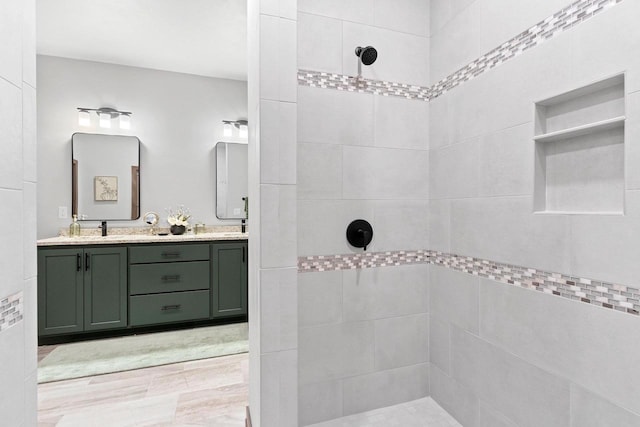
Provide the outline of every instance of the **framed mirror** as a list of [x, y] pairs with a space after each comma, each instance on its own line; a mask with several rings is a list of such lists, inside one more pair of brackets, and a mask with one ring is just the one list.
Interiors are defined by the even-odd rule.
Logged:
[[243, 198], [248, 197], [248, 145], [244, 143], [218, 142], [215, 147], [216, 159], [217, 180], [216, 187], [216, 215], [218, 219], [240, 219], [245, 218], [244, 203]]
[[134, 136], [126, 136], [78, 133], [72, 135], [72, 213], [78, 216], [78, 220], [134, 220], [140, 218], [140, 140]]

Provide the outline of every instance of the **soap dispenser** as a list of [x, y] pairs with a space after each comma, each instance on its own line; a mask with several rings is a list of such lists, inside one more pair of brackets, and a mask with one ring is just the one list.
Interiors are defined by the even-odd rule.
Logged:
[[73, 216], [73, 222], [70, 224], [69, 229], [69, 236], [72, 237], [79, 237], [81, 233], [81, 227], [79, 223], [78, 222], [77, 216], [75, 213]]

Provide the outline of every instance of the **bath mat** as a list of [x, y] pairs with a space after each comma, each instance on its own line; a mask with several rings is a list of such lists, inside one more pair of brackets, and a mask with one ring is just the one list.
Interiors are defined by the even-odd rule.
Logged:
[[240, 323], [228, 325], [216, 326], [105, 339], [59, 345], [38, 363], [38, 382], [42, 383], [129, 370], [234, 354], [248, 352], [248, 323]]

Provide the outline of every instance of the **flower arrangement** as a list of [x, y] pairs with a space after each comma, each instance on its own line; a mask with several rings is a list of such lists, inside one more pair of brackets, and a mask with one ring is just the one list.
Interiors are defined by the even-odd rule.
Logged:
[[173, 226], [185, 226], [185, 227], [189, 225], [188, 221], [191, 215], [188, 209], [183, 206], [185, 205], [180, 205], [175, 212], [170, 208], [166, 209], [168, 214], [167, 219], [168, 223]]

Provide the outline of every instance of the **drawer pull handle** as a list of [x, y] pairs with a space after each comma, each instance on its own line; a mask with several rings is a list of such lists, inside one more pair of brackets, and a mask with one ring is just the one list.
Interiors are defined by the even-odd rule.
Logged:
[[161, 256], [164, 258], [179, 258], [180, 256], [180, 252], [162, 252]]
[[165, 275], [161, 277], [161, 280], [164, 282], [180, 282], [181, 276], [179, 275]]
[[163, 306], [161, 310], [164, 311], [175, 310], [179, 310], [181, 306], [181, 304], [176, 304], [174, 305], [167, 305]]

